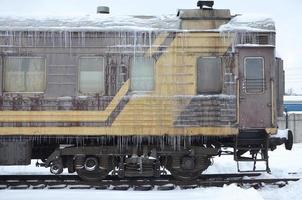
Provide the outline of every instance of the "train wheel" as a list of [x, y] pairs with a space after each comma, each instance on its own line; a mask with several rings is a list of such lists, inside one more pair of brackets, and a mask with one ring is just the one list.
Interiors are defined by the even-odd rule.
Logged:
[[100, 167], [98, 158], [94, 157], [87, 157], [85, 160], [83, 167], [80, 167], [82, 168], [76, 170], [77, 173], [82, 180], [92, 182], [103, 180], [107, 176], [109, 172], [107, 169]]
[[294, 139], [293, 134], [291, 130], [288, 130], [288, 137], [286, 143], [285, 141], [285, 146], [286, 150], [291, 150], [293, 146], [293, 141]]
[[63, 163], [61, 158], [57, 159], [51, 162], [50, 165], [50, 172], [57, 175], [62, 173], [63, 171]]
[[193, 180], [198, 178], [204, 170], [206, 170], [210, 164], [211, 163], [208, 157], [202, 157], [188, 156], [184, 156], [182, 157], [176, 157], [170, 158], [169, 166], [168, 168], [174, 178], [178, 180], [187, 181]]
[[108, 175], [108, 171], [106, 170], [102, 170], [98, 169], [93, 171], [87, 171], [87, 170], [83, 168], [83, 169], [76, 170], [77, 173], [80, 178], [85, 181], [91, 182], [95, 182], [103, 180]]

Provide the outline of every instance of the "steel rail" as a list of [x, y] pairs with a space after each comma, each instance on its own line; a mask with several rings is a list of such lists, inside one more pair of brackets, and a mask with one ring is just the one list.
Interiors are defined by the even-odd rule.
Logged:
[[177, 187], [184, 189], [202, 187], [221, 187], [225, 185], [236, 184], [239, 186], [250, 186], [255, 188], [259, 188], [266, 184], [275, 185], [281, 187], [287, 184], [291, 181], [297, 181], [301, 178], [271, 178], [267, 179], [263, 178], [256, 178], [262, 174], [260, 173], [250, 173], [240, 174], [209, 174], [201, 175], [198, 179], [191, 181], [182, 181], [173, 179], [173, 177], [169, 175], [162, 176], [159, 178], [131, 178], [121, 179], [116, 176], [109, 176], [104, 180], [97, 182], [86, 182], [81, 180], [78, 176], [72, 175], [61, 175], [57, 176], [53, 175], [0, 175], [0, 189], [61, 189], [65, 188], [72, 189], [101, 189], [124, 190], [131, 188], [142, 191], [155, 189], [160, 190], [172, 190]]

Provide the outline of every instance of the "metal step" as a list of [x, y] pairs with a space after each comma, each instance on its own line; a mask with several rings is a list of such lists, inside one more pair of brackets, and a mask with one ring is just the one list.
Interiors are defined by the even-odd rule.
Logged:
[[[238, 172], [262, 172], [267, 171], [265, 172], [270, 172], [268, 160], [268, 145], [267, 138], [257, 138], [261, 136], [262, 135], [256, 135], [255, 138], [245, 135], [239, 135], [236, 139], [234, 149], [234, 160], [237, 161], [237, 168]], [[242, 170], [241, 171], [239, 162], [252, 162], [253, 164], [253, 169], [249, 170]], [[255, 165], [259, 162], [264, 162], [267, 169], [263, 170], [257, 170]], [[249, 157], [243, 156], [242, 155], [248, 152], [253, 152], [255, 151], [256, 152]], [[260, 157], [262, 158], [258, 158], [258, 155], [262, 156]]]

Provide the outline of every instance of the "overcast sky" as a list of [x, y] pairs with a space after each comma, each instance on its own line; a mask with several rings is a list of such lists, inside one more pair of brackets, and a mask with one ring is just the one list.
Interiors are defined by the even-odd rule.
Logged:
[[[276, 22], [277, 30], [277, 55], [283, 58], [285, 62], [286, 78], [286, 89], [293, 88], [295, 92], [302, 93], [302, 36], [299, 35], [302, 31], [302, 0], [290, 0], [286, 1], [276, 0], [215, 0], [214, 8], [227, 8], [231, 9], [232, 14], [244, 14], [248, 13], [257, 14], [264, 14], [272, 16]], [[195, 8], [198, 0], [0, 0], [0, 13], [18, 15], [38, 13], [51, 14], [68, 15], [68, 13], [85, 14], [96, 13], [96, 6], [104, 5], [109, 6], [112, 14], [119, 15], [147, 15], [176, 14], [177, 9], [182, 8]]]

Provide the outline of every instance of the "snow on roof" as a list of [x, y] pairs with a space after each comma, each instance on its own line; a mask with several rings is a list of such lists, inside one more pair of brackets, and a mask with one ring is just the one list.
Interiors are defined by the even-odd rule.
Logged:
[[123, 31], [128, 31], [126, 30], [135, 31], [145, 31], [168, 30], [172, 30], [179, 29], [180, 25], [180, 19], [174, 15], [156, 16], [123, 16], [103, 15], [95, 14], [93, 15], [88, 15], [82, 16], [78, 15], [72, 16], [56, 16], [48, 15], [44, 16], [39, 15], [15, 16], [0, 15], [0, 30], [11, 31]]
[[[19, 16], [5, 15], [3, 13], [0, 17], [0, 30], [9, 31], [181, 31], [180, 26], [180, 18], [174, 15], [152, 16], [126, 16], [104, 15], [97, 14], [87, 15], [71, 15], [65, 16], [43, 15], [33, 15]], [[275, 32], [275, 25], [273, 19], [267, 16], [251, 15], [241, 15], [233, 18], [226, 24], [220, 26], [218, 30], [206, 30], [208, 31], [231, 32], [243, 31], [244, 32]]]
[[233, 18], [226, 24], [220, 26], [219, 29], [220, 32], [275, 32], [275, 24], [272, 18], [268, 16], [259, 15], [251, 14], [247, 14], [243, 15], [239, 15]]

